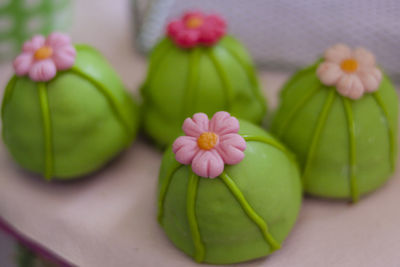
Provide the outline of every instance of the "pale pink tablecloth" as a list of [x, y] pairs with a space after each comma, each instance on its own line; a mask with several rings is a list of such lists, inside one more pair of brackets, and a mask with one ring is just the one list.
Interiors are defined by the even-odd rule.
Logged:
[[[156, 222], [156, 185], [161, 153], [148, 144], [139, 139], [129, 150], [100, 172], [87, 179], [71, 183], [47, 183], [21, 170], [13, 163], [3, 145], [0, 145], [0, 216], [24, 235], [78, 266], [91, 267], [162, 266], [181, 267], [198, 266], [193, 261], [178, 250], [170, 243]], [[306, 198], [297, 224], [281, 249], [271, 257], [235, 266], [296, 267], [328, 267], [332, 266], [349, 267], [361, 266], [366, 267], [400, 267], [400, 177], [394, 177], [385, 186], [356, 205]], [[145, 62], [131, 50], [129, 6], [127, 1], [76, 0], [76, 20], [72, 32], [74, 41], [89, 43], [99, 48], [116, 68], [131, 91], [135, 92], [145, 73]], [[271, 103], [276, 103], [277, 90], [287, 76], [283, 74], [262, 72], [260, 78]], [[11, 73], [11, 66], [3, 64], [0, 68], [0, 82], [2, 89]]]

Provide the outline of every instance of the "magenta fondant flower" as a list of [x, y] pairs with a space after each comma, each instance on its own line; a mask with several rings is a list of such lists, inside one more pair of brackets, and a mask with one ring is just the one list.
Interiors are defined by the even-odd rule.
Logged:
[[382, 76], [381, 70], [376, 67], [374, 54], [364, 48], [357, 48], [352, 50], [347, 46], [342, 44], [338, 44], [326, 50], [324, 57], [325, 61], [318, 66], [317, 74], [322, 83], [329, 86], [336, 86], [339, 93], [344, 96], [354, 99], [362, 97], [365, 92], [371, 92], [376, 91], [379, 87]]
[[34, 81], [48, 81], [55, 77], [58, 70], [65, 70], [71, 68], [74, 63], [76, 55], [76, 51], [73, 45], [71, 44], [69, 36], [59, 33], [51, 33], [46, 40], [43, 36], [39, 35], [34, 36], [31, 40], [25, 42], [23, 46], [23, 51], [14, 61], [14, 68], [17, 75], [20, 76], [28, 75]]
[[226, 112], [221, 111], [214, 114], [210, 121], [205, 113], [195, 113], [192, 118], [188, 118], [184, 121], [182, 129], [186, 135], [177, 138], [173, 144], [173, 151], [178, 162], [186, 165], [191, 164], [193, 172], [198, 175], [204, 177], [214, 178], [220, 175], [224, 169], [224, 164], [237, 164], [245, 157], [243, 152], [246, 148], [246, 143], [242, 136], [238, 135], [239, 123], [237, 119]]
[[193, 47], [197, 45], [203, 45], [210, 46], [219, 41], [220, 38], [225, 35], [226, 29], [226, 23], [220, 16], [216, 15], [206, 15], [200, 12], [188, 12], [181, 19], [172, 21], [168, 24], [167, 31], [168, 36], [173, 39], [175, 43], [182, 47], [187, 48]]

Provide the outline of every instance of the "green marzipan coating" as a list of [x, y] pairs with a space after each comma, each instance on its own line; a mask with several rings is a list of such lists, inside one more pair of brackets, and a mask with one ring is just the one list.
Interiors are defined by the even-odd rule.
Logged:
[[[369, 192], [381, 185], [394, 170], [397, 152], [396, 147], [398, 102], [395, 90], [387, 77], [383, 77], [380, 87], [375, 93], [365, 95], [362, 99], [354, 101], [339, 95], [334, 87], [327, 87], [321, 84], [315, 74], [319, 62], [296, 73], [286, 84], [281, 92], [281, 104], [278, 109], [272, 124], [272, 131], [296, 153], [302, 167], [302, 178], [305, 191], [314, 195], [338, 198], [351, 198], [353, 202], [357, 202], [360, 196]], [[315, 172], [316, 164], [320, 168], [332, 166], [336, 164], [335, 168], [348, 168], [344, 175], [338, 175], [336, 180], [321, 182], [327, 175], [317, 176]], [[335, 131], [339, 137], [337, 146], [329, 153], [321, 154], [321, 146], [327, 145], [320, 140], [330, 134], [326, 127]], [[375, 154], [369, 148], [371, 142], [382, 142], [382, 147], [387, 147], [389, 159], [385, 159], [385, 153], [381, 152], [373, 158], [368, 160], [377, 162], [365, 162], [365, 154]], [[380, 113], [380, 124], [383, 120], [383, 127], [369, 123], [367, 126], [363, 115], [373, 113]], [[379, 173], [370, 174], [366, 171], [361, 176], [362, 166], [365, 168], [370, 167], [382, 168]], [[347, 133], [347, 144], [341, 141], [341, 129], [345, 129]], [[382, 136], [376, 131], [370, 134], [371, 129], [386, 129], [387, 134]], [[336, 162], [338, 158], [348, 158], [341, 166]], [[347, 187], [343, 186], [341, 177], [347, 177]], [[335, 152], [339, 153], [330, 158], [330, 154]], [[390, 167], [384, 167], [388, 160]], [[307, 138], [309, 146], [305, 146]], [[331, 126], [332, 122], [337, 127]], [[313, 128], [309, 124], [313, 123]], [[366, 143], [365, 138], [369, 138]], [[323, 151], [328, 151], [327, 147]]]
[[[76, 45], [77, 52], [77, 59], [75, 64], [70, 70], [59, 72], [55, 78], [48, 82], [35, 83], [26, 77], [19, 77], [13, 76], [6, 88], [2, 106], [3, 130], [3, 139], [16, 161], [29, 170], [43, 174], [49, 180], [54, 177], [62, 179], [78, 177], [93, 171], [102, 165], [119, 150], [128, 146], [135, 136], [138, 125], [138, 108], [131, 98], [125, 91], [122, 84], [117, 75], [111, 68], [101, 54], [91, 47], [84, 45]], [[69, 167], [67, 158], [60, 160], [64, 153], [58, 151], [72, 146], [79, 146], [81, 142], [93, 148], [93, 152], [86, 150], [86, 157], [97, 157], [97, 159], [85, 159], [90, 161], [80, 167]], [[85, 138], [85, 134], [93, 134], [93, 132], [87, 132], [91, 126], [91, 131], [101, 131], [100, 119], [105, 120], [110, 130], [115, 132], [111, 135], [105, 135], [106, 142], [115, 142], [104, 149], [102, 155], [96, 156], [99, 144], [93, 144], [98, 141]], [[90, 99], [88, 107], [78, 106], [82, 111], [83, 115], [77, 113], [68, 115], [74, 104], [79, 98]], [[82, 130], [81, 136], [75, 132], [73, 119], [80, 121], [82, 127], [89, 127], [75, 130]], [[33, 118], [29, 126], [18, 125], [21, 117]], [[18, 143], [28, 144], [27, 154], [32, 156], [26, 156], [21, 153], [23, 147], [18, 147]], [[21, 131], [29, 131], [29, 127], [33, 128], [32, 136], [21, 136]], [[78, 158], [82, 153], [70, 151], [68, 157]], [[67, 128], [72, 135], [64, 134], [63, 127]], [[22, 105], [17, 101], [24, 102], [28, 106], [24, 111]], [[7, 112], [7, 108], [13, 106], [14, 112]], [[54, 112], [66, 123], [58, 121]], [[77, 95], [79, 90], [83, 90], [82, 96]], [[42, 125], [41, 129], [37, 128], [38, 124]], [[66, 162], [62, 165], [56, 166], [61, 162]], [[112, 122], [114, 116], [117, 123]], [[14, 119], [16, 109], [18, 114]], [[109, 115], [106, 106], [110, 109]], [[75, 136], [76, 140], [69, 139]], [[41, 153], [40, 147], [44, 147]], [[90, 115], [85, 117], [86, 112]], [[102, 96], [103, 100], [97, 97]], [[57, 129], [57, 134], [53, 133]], [[34, 115], [38, 113], [42, 115]]]
[[358, 202], [360, 195], [359, 197], [359, 192], [357, 184], [357, 179], [355, 174], [356, 170], [356, 155], [355, 132], [355, 126], [353, 114], [350, 100], [345, 97], [341, 97], [346, 112], [346, 116], [348, 125], [349, 139], [349, 147], [350, 145], [349, 153], [350, 175], [349, 173], [350, 179], [350, 187], [352, 200], [354, 203]]
[[187, 193], [187, 214], [188, 220], [190, 227], [191, 235], [193, 242], [195, 250], [194, 255], [194, 259], [198, 262], [204, 261], [205, 252], [205, 248], [202, 242], [200, 233], [195, 212], [196, 198], [197, 190], [199, 181], [199, 177], [191, 171], [189, 178]]
[[[244, 213], [254, 225], [256, 225], [268, 247], [262, 255], [249, 255], [245, 253], [237, 258], [231, 258], [225, 253], [223, 259], [207, 258], [207, 254], [213, 252], [208, 250], [202, 239], [201, 231], [196, 214], [196, 199], [200, 179], [203, 183], [213, 180], [200, 178], [196, 175], [186, 166], [179, 164], [172, 155], [171, 149], [169, 149], [164, 157], [162, 169], [160, 172], [159, 195], [158, 202], [158, 220], [161, 225], [164, 226], [163, 222], [166, 196], [173, 181], [173, 177], [183, 170], [187, 171], [188, 180], [186, 198], [186, 219], [188, 223], [193, 249], [193, 254], [189, 253], [183, 249], [187, 253], [192, 256], [197, 262], [220, 263], [232, 263], [267, 255], [280, 248], [280, 243], [273, 237], [265, 220], [259, 215], [246, 198], [245, 194], [225, 170], [216, 180], [220, 180], [229, 191], [240, 206]], [[260, 143], [271, 147], [284, 154], [288, 163], [292, 166], [296, 173], [298, 173], [297, 166], [292, 155], [287, 149], [274, 139], [261, 130], [252, 131], [255, 127], [241, 120], [241, 127], [245, 133], [249, 133], [248, 128], [252, 134], [241, 134], [248, 144], [249, 149], [251, 149], [250, 143]], [[294, 190], [298, 193], [298, 200], [300, 203], [301, 188], [299, 178], [295, 177], [298, 181], [298, 191]], [[174, 223], [179, 224], [178, 218], [174, 218]], [[232, 238], [235, 238], [234, 233]], [[282, 241], [282, 236], [279, 240]], [[179, 244], [175, 244], [179, 247]]]
[[217, 45], [210, 47], [196, 47], [192, 49], [183, 49], [176, 46], [169, 38], [165, 38], [156, 46], [151, 55], [147, 77], [140, 90], [143, 97], [143, 102], [142, 106], [144, 118], [143, 122], [145, 130], [160, 146], [166, 146], [179, 134], [183, 120], [197, 112], [204, 112], [210, 116], [221, 110], [229, 111], [232, 115], [258, 123], [262, 122], [266, 109], [266, 102], [261, 93], [259, 84], [249, 56], [243, 46], [232, 37], [226, 35]]

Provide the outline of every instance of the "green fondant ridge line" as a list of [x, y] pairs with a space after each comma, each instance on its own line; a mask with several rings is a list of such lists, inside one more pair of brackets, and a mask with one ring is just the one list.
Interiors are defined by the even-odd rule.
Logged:
[[376, 92], [373, 92], [373, 97], [380, 108], [384, 116], [387, 127], [389, 140], [389, 155], [391, 166], [391, 170], [394, 171], [396, 163], [395, 160], [395, 138], [392, 125], [391, 124], [389, 118], [389, 113], [380, 95]]
[[184, 95], [183, 100], [184, 106], [183, 104], [182, 121], [187, 117], [192, 115], [191, 108], [193, 111], [194, 105], [194, 99], [196, 88], [198, 88], [197, 84], [198, 78], [198, 72], [199, 68], [198, 63], [200, 59], [201, 52], [200, 48], [194, 48], [194, 49], [190, 54], [189, 59], [189, 63], [187, 81], [186, 89]]
[[265, 113], [267, 108], [265, 100], [261, 93], [261, 89], [258, 81], [256, 75], [255, 77], [255, 72], [252, 66], [246, 62], [244, 62], [242, 58], [232, 49], [227, 46], [223, 46], [227, 52], [227, 53], [231, 55], [243, 69], [245, 69], [248, 78], [252, 86], [251, 89], [253, 92], [254, 96], [258, 99], [261, 104], [262, 108], [262, 112]]
[[284, 153], [290, 160], [295, 161], [292, 154], [282, 145], [277, 141], [271, 138], [269, 138], [261, 136], [245, 135], [241, 135], [244, 139], [246, 141], [255, 141], [260, 142], [265, 144], [270, 145]]
[[350, 184], [350, 189], [352, 201], [355, 203], [358, 202], [360, 196], [358, 186], [356, 174], [356, 154], [355, 131], [355, 123], [351, 104], [350, 100], [342, 96], [341, 99], [342, 99], [345, 112], [348, 125], [349, 147], [350, 145], [349, 154], [349, 162], [350, 170], [349, 168]]
[[37, 83], [38, 89], [38, 93], [43, 122], [44, 142], [44, 151], [45, 159], [44, 157], [45, 166], [45, 170], [44, 175], [47, 180], [51, 180], [53, 173], [53, 142], [52, 137], [51, 120], [49, 108], [48, 98], [46, 84], [42, 82]]
[[286, 119], [282, 122], [280, 128], [277, 132], [277, 137], [282, 137], [285, 131], [287, 126], [293, 119], [296, 114], [298, 114], [299, 110], [309, 103], [309, 102], [312, 98], [312, 97], [316, 95], [320, 89], [320, 83], [317, 83], [315, 87], [306, 94], [304, 96], [300, 101], [298, 101], [292, 110], [290, 110], [289, 114]]
[[134, 131], [132, 127], [130, 126], [129, 122], [127, 122], [122, 114], [122, 109], [113, 95], [100, 83], [92, 77], [81, 70], [78, 67], [74, 66], [69, 70], [73, 73], [87, 80], [95, 86], [101, 94], [105, 97], [111, 108], [115, 116], [120, 122], [122, 126], [126, 132], [128, 137], [127, 140], [130, 140], [130, 136]]
[[213, 63], [222, 84], [222, 87], [226, 96], [226, 110], [228, 111], [231, 109], [233, 101], [233, 89], [228, 77], [223, 68], [217, 59], [216, 55], [215, 54], [215, 47], [211, 47], [210, 50], [209, 57]]
[[323, 128], [326, 122], [329, 111], [331, 107], [336, 94], [335, 89], [331, 88], [328, 90], [331, 90], [326, 98], [324, 105], [318, 119], [314, 134], [311, 140], [311, 144], [310, 144], [308, 153], [305, 165], [303, 172], [302, 179], [303, 185], [305, 184], [305, 180], [307, 175], [316, 151], [318, 142]]
[[10, 99], [13, 89], [14, 91], [16, 80], [17, 80], [17, 76], [15, 74], [10, 80], [7, 85], [4, 93], [2, 107], [1, 112], [3, 116], [4, 114], [4, 110], [6, 105]]
[[163, 183], [160, 188], [159, 196], [158, 201], [158, 221], [161, 225], [162, 223], [163, 211], [164, 207], [164, 203], [166, 195], [167, 192], [173, 176], [178, 169], [185, 165], [182, 165], [177, 162], [176, 161], [176, 165], [175, 165], [169, 170], [165, 179]]
[[241, 206], [251, 221], [252, 221], [257, 225], [261, 232], [264, 238], [271, 248], [271, 251], [276, 251], [274, 250], [280, 249], [280, 245], [269, 232], [267, 224], [261, 216], [257, 214], [247, 201], [243, 194], [236, 184], [226, 172], [224, 171], [219, 177], [229, 189]]
[[196, 216], [196, 197], [198, 189], [199, 177], [191, 171], [188, 184], [187, 193], [187, 213], [188, 221], [190, 228], [191, 235], [194, 246], [195, 251], [194, 252], [194, 258], [196, 262], [203, 262], [205, 254], [205, 248], [202, 242], [198, 224]]

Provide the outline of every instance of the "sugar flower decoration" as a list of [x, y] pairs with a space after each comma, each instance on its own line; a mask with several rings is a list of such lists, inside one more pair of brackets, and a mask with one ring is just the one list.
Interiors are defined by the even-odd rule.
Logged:
[[23, 46], [22, 53], [13, 61], [14, 68], [16, 75], [21, 76], [29, 75], [30, 78], [34, 81], [48, 81], [55, 77], [57, 71], [69, 69], [73, 66], [76, 55], [76, 51], [70, 40], [69, 36], [61, 33], [52, 33], [46, 38], [40, 35], [36, 35], [30, 40], [25, 42]]
[[186, 165], [190, 164], [194, 173], [203, 177], [214, 178], [220, 175], [224, 169], [224, 164], [237, 164], [245, 157], [243, 152], [246, 148], [246, 143], [242, 136], [238, 135], [239, 123], [237, 119], [226, 112], [221, 111], [214, 114], [210, 121], [205, 113], [195, 113], [192, 118], [188, 118], [184, 121], [182, 129], [186, 135], [178, 137], [173, 144], [173, 151], [178, 162]]
[[226, 23], [220, 16], [216, 15], [206, 15], [201, 12], [187, 12], [181, 19], [175, 20], [169, 23], [167, 27], [167, 33], [170, 38], [178, 45], [184, 48], [189, 48], [193, 47], [197, 45], [201, 45], [210, 46], [218, 42], [221, 37], [225, 35], [226, 29]]
[[382, 76], [382, 72], [377, 68], [374, 55], [370, 51], [360, 47], [352, 50], [347, 46], [342, 44], [338, 44], [326, 50], [324, 57], [325, 61], [318, 66], [317, 74], [322, 83], [329, 86], [336, 86], [338, 92], [342, 95], [352, 99], [359, 99], [366, 92], [370, 93], [376, 91], [379, 87]]

